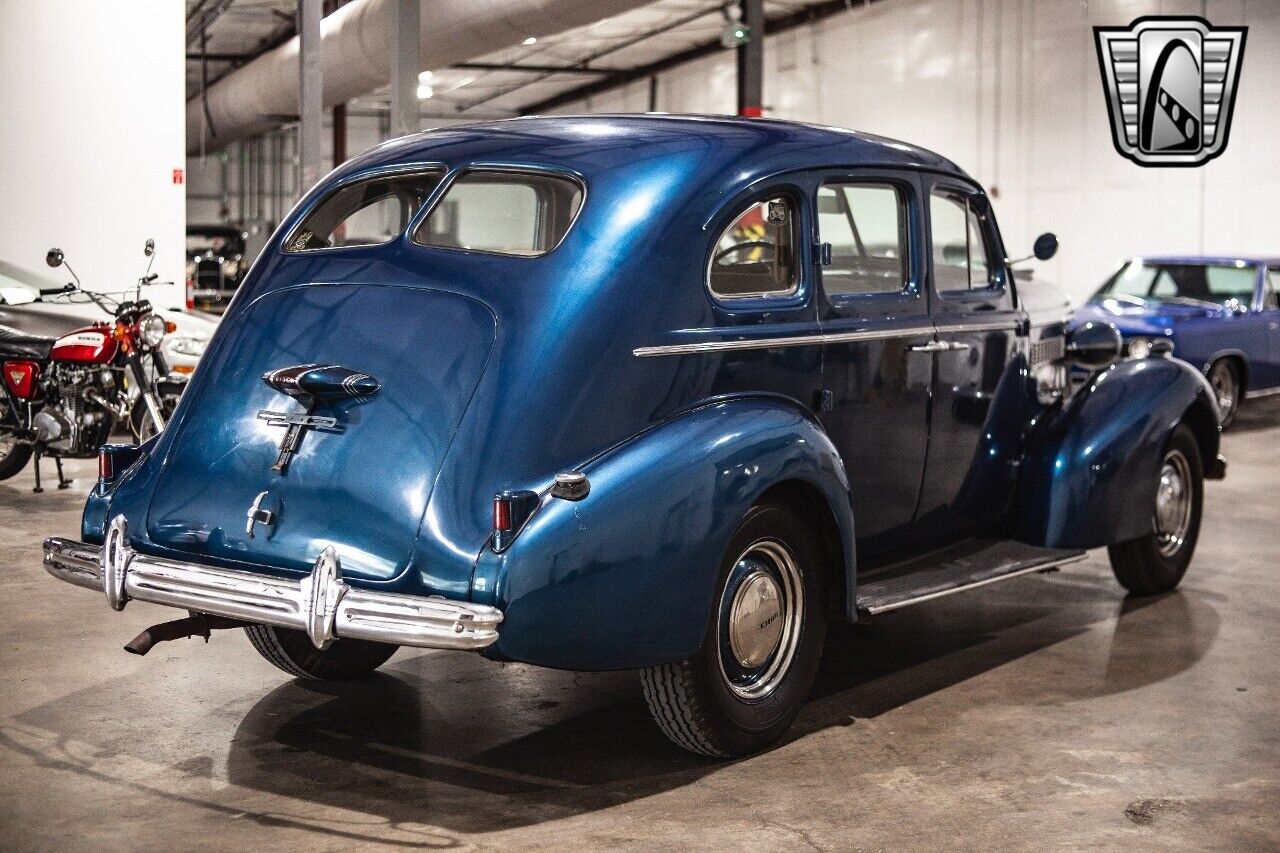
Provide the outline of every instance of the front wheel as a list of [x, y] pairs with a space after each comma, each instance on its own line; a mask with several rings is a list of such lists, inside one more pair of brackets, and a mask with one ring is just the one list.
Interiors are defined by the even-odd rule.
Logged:
[[304, 632], [265, 625], [249, 625], [244, 629], [255, 649], [268, 661], [285, 672], [296, 677], [320, 680], [346, 680], [367, 676], [388, 660], [397, 650], [399, 646], [354, 639], [339, 639], [323, 651], [316, 648]]
[[812, 529], [793, 511], [782, 505], [753, 506], [732, 536], [719, 572], [712, 609], [701, 649], [691, 658], [641, 671], [643, 692], [653, 717], [666, 735], [678, 745], [693, 752], [718, 757], [734, 757], [755, 751], [779, 739], [800, 711], [814, 679], [822, 647], [826, 617], [822, 599], [822, 551]]
[[1183, 577], [1192, 558], [1200, 527], [1203, 498], [1203, 470], [1198, 446], [1192, 432], [1182, 423], [1174, 431], [1165, 449], [1156, 486], [1150, 532], [1140, 538], [1108, 547], [1109, 556], [1116, 579], [1130, 592], [1139, 595], [1152, 595], [1173, 590]]
[[30, 443], [19, 442], [16, 436], [11, 432], [0, 431], [0, 480], [8, 480], [23, 470], [33, 453], [33, 447]]
[[1233, 361], [1228, 358], [1221, 358], [1213, 363], [1208, 372], [1207, 377], [1212, 388], [1219, 408], [1221, 429], [1226, 430], [1233, 421], [1239, 405], [1241, 393], [1241, 384], [1237, 369]]

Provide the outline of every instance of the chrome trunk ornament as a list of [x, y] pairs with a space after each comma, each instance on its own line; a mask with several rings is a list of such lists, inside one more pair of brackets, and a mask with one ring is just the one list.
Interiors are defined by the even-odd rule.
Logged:
[[303, 412], [288, 413], [260, 410], [256, 416], [274, 426], [287, 426], [273, 470], [284, 473], [297, 450], [304, 430], [310, 428], [333, 432], [341, 432], [342, 428], [335, 417], [312, 415], [315, 406], [370, 396], [380, 388], [380, 382], [371, 375], [336, 365], [307, 364], [273, 370], [263, 375], [263, 381], [275, 390], [299, 400], [305, 407]]

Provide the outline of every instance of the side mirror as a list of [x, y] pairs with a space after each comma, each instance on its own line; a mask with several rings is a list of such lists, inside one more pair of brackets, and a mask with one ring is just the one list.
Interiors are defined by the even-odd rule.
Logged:
[[63, 264], [64, 256], [61, 249], [55, 247], [48, 250], [46, 257], [46, 262], [49, 267], [56, 268]]
[[1067, 335], [1066, 348], [1066, 358], [1077, 365], [1092, 369], [1098, 369], [1109, 366], [1120, 357], [1123, 346], [1122, 339], [1116, 327], [1112, 324], [1089, 321], [1071, 330]]
[[1033, 246], [1033, 253], [1036, 258], [1041, 261], [1047, 261], [1056, 255], [1059, 245], [1056, 235], [1051, 232], [1045, 232], [1035, 239]]
[[151, 257], [155, 252], [155, 243], [153, 239], [149, 238], [145, 241], [144, 248], [144, 255], [147, 257]]

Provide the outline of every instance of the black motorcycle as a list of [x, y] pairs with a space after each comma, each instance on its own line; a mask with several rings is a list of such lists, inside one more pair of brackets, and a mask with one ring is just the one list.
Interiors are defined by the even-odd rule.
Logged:
[[75, 281], [61, 288], [41, 292], [42, 297], [94, 303], [113, 319], [92, 324], [55, 339], [33, 336], [0, 327], [0, 362], [6, 406], [0, 412], [0, 481], [17, 475], [34, 454], [36, 491], [41, 493], [40, 460], [47, 455], [55, 460], [60, 490], [70, 485], [63, 473], [62, 458], [92, 458], [117, 427], [126, 425], [139, 443], [162, 430], [185, 385], [186, 376], [169, 373], [160, 344], [176, 327], [154, 312], [149, 301], [141, 298], [141, 287], [155, 283], [157, 275], [150, 272], [154, 256], [154, 241], [146, 240], [147, 269], [131, 293], [116, 297], [84, 290], [59, 248], [50, 249], [45, 259], [50, 267], [66, 266]]

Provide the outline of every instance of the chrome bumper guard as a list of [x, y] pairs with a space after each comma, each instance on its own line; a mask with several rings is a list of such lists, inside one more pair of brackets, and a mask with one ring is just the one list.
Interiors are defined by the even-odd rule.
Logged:
[[342, 579], [339, 559], [331, 547], [323, 550], [310, 575], [297, 581], [194, 564], [138, 553], [128, 546], [127, 525], [122, 515], [112, 521], [103, 547], [61, 538], [44, 540], [44, 567], [55, 577], [78, 586], [105, 592], [108, 603], [117, 611], [134, 599], [235, 619], [305, 631], [318, 649], [325, 649], [338, 637], [417, 647], [476, 650], [496, 642], [503, 612], [493, 607], [444, 599], [378, 592], [350, 587]]

